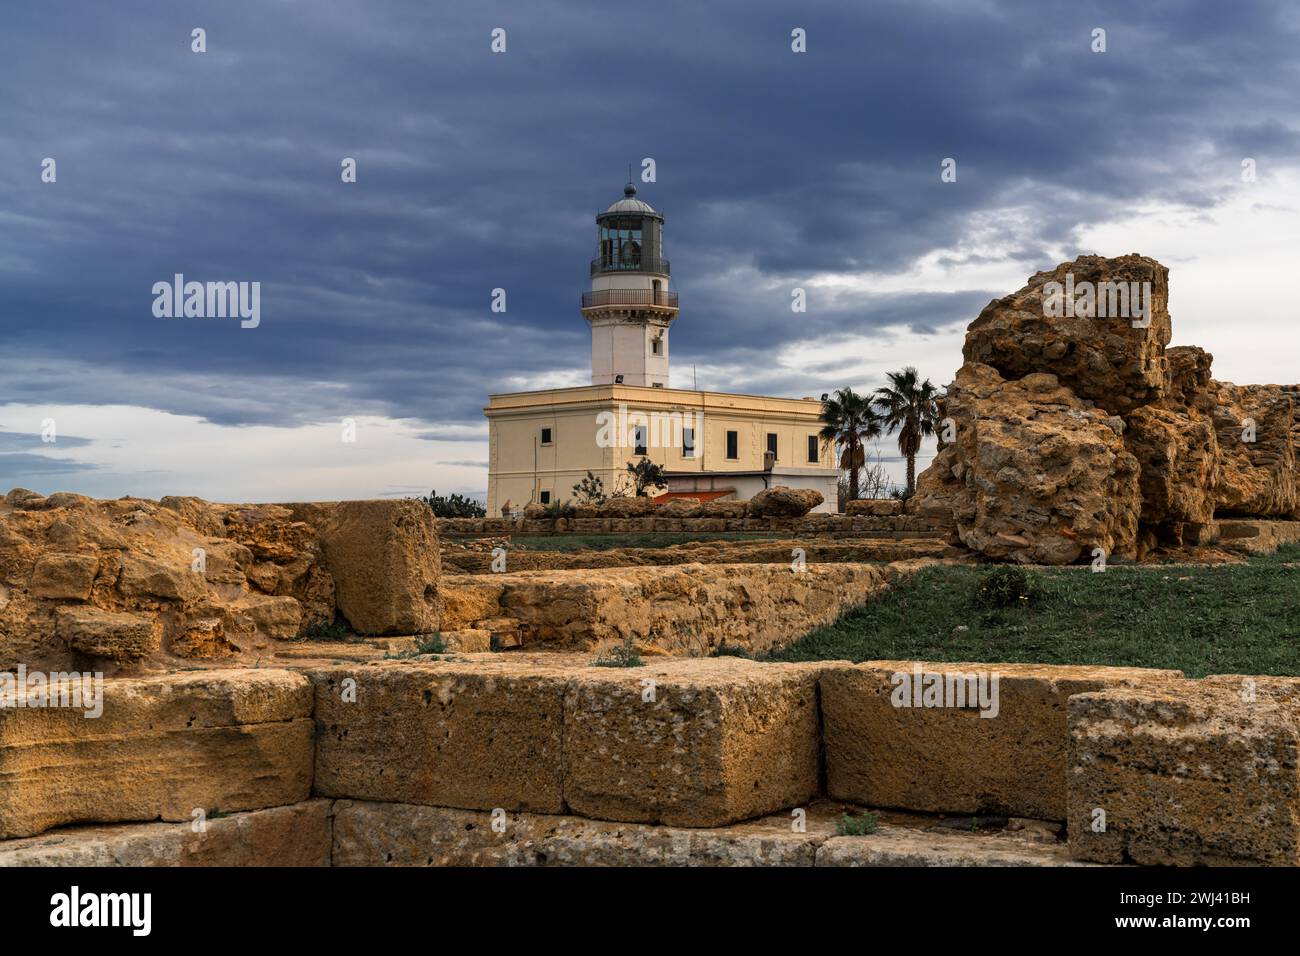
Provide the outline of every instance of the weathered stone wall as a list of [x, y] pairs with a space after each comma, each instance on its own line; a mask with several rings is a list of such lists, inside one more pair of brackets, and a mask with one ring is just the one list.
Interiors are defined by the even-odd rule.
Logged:
[[197, 810], [210, 814], [296, 803], [307, 798], [313, 775], [312, 687], [304, 677], [284, 670], [197, 671], [143, 679], [111, 679], [105, 684], [100, 716], [84, 698], [80, 707], [23, 705], [17, 688], [0, 689], [0, 838], [26, 836], [71, 823], [141, 820], [190, 821]]
[[667, 567], [517, 572], [447, 577], [443, 582], [443, 626], [449, 630], [493, 628], [504, 618], [524, 646], [574, 650], [592, 648], [603, 643], [631, 641], [644, 651], [700, 656], [725, 643], [759, 653], [784, 645], [882, 593], [898, 570], [870, 564], [810, 564], [798, 572], [788, 563], [777, 565], [684, 565]]
[[[901, 662], [769, 664], [731, 658], [659, 660], [636, 668], [594, 668], [588, 655], [495, 654], [435, 660], [312, 667], [304, 674], [272, 670], [187, 672], [146, 680], [108, 679], [101, 719], [48, 708], [0, 709], [0, 865], [325, 865], [374, 865], [636, 863], [711, 865], [1062, 864], [1068, 860], [1110, 863], [1300, 865], [1300, 679], [1229, 675], [1187, 681], [1175, 673], [1119, 668]], [[906, 707], [890, 700], [902, 674], [1001, 674], [995, 713], [941, 698]], [[1007, 822], [1001, 834], [969, 839], [903, 813], [1037, 816]], [[866, 804], [886, 820], [871, 837], [833, 836], [834, 814]], [[789, 824], [802, 812], [809, 823], [803, 832]], [[1055, 836], [1064, 820], [1069, 844]]]
[[[828, 671], [822, 679], [828, 795], [862, 804], [939, 812], [991, 813], [1045, 820], [1064, 820], [1066, 815], [1067, 748], [1066, 703], [1073, 695], [1108, 688], [1184, 683], [1181, 672], [1111, 667], [876, 661]], [[954, 688], [969, 692], [965, 707], [925, 705], [925, 675], [990, 675], [998, 674], [997, 710], [983, 717], [974, 687], [954, 682]], [[920, 671], [903, 706], [897, 706], [897, 674], [911, 675], [916, 667]]]
[[[878, 534], [897, 537], [940, 536], [951, 532], [953, 525], [950, 515], [877, 514], [865, 512], [844, 514], [812, 514], [799, 517], [711, 516], [681, 516], [668, 513], [622, 517], [604, 515], [561, 518], [476, 518], [438, 519], [438, 530], [443, 535], [573, 534], [776, 532], [803, 535], [863, 535]], [[849, 502], [853, 505], [866, 506], [866, 502]]]
[[341, 617], [361, 634], [410, 634], [437, 630], [439, 560], [436, 525], [425, 503], [413, 500], [275, 505], [218, 505], [188, 497], [102, 501], [65, 493], [45, 497], [17, 488], [0, 500], [0, 671], [23, 666], [56, 670], [87, 663], [106, 671], [174, 666], [178, 658], [254, 662], [281, 642], [297, 638], [307, 626]]
[[923, 558], [962, 559], [970, 554], [938, 538], [842, 538], [820, 537], [750, 540], [708, 540], [656, 547], [554, 550], [513, 547], [510, 537], [442, 538], [442, 565], [444, 574], [489, 574], [501, 548], [505, 549], [507, 568], [512, 571], [595, 569], [696, 564], [769, 564], [788, 565], [799, 551], [809, 564], [891, 562]]
[[1218, 675], [1189, 686], [1112, 690], [1071, 697], [1067, 713], [1070, 739], [1069, 836], [1071, 855], [1080, 860], [1148, 865], [1300, 865], [1300, 679]]

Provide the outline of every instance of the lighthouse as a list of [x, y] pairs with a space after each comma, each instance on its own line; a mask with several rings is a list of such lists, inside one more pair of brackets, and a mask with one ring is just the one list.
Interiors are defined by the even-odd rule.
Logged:
[[647, 459], [660, 466], [668, 484], [655, 488], [656, 502], [685, 497], [703, 501], [726, 499], [743, 501], [771, 486], [815, 488], [823, 494], [822, 512], [836, 509], [838, 476], [833, 449], [821, 440], [820, 400], [672, 387], [669, 378], [669, 335], [678, 313], [678, 294], [669, 289], [671, 270], [664, 253], [664, 215], [637, 195], [637, 187], [629, 181], [619, 199], [596, 215], [597, 249], [590, 263], [590, 288], [581, 294], [581, 312], [591, 331], [591, 384], [491, 394], [484, 412], [489, 422], [487, 503], [490, 516], [517, 514], [530, 502], [546, 505], [578, 499], [580, 486], [598, 478], [605, 494], [627, 494], [630, 468]]
[[669, 291], [670, 265], [663, 253], [663, 215], [637, 196], [636, 186], [630, 182], [624, 188], [624, 196], [595, 217], [598, 230], [597, 256], [590, 263], [591, 289], [582, 295], [581, 312], [591, 328], [592, 356], [592, 385], [623, 385], [660, 388], [669, 388], [669, 329], [678, 313], [678, 294]]

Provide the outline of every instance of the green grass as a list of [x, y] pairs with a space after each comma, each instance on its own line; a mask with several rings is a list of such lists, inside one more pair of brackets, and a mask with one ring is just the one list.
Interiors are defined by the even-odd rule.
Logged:
[[870, 835], [876, 832], [878, 825], [878, 819], [875, 813], [865, 812], [859, 816], [855, 817], [847, 813], [843, 814], [836, 824], [836, 833], [840, 836], [861, 836]]
[[647, 532], [643, 533], [613, 534], [511, 535], [511, 547], [523, 550], [564, 552], [582, 550], [599, 551], [628, 548], [658, 548], [694, 542], [778, 540], [780, 536], [774, 533], [728, 532], [696, 532], [688, 533], [666, 532]]
[[1255, 566], [1267, 566], [1300, 563], [1300, 543], [1280, 546], [1276, 552], [1252, 557], [1249, 562]]
[[879, 601], [854, 610], [834, 624], [815, 631], [769, 658], [782, 661], [900, 659], [947, 661], [1089, 664], [1181, 669], [1191, 678], [1214, 673], [1300, 675], [1300, 566], [1287, 566], [1287, 561], [1300, 561], [1300, 547], [1292, 546], [1242, 565], [1114, 567], [1097, 574], [1086, 568], [1029, 571], [1034, 600], [1009, 608], [982, 608], [978, 595], [988, 576], [1000, 573], [997, 568], [958, 566], [930, 567], [889, 592]]

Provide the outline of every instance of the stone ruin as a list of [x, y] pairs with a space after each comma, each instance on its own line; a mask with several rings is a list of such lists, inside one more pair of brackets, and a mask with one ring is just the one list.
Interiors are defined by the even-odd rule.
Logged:
[[[854, 501], [843, 515], [807, 513], [813, 496], [777, 489], [755, 501], [657, 506], [631, 498], [554, 515], [436, 521], [421, 501], [235, 505], [178, 497], [108, 501], [16, 489], [0, 500], [0, 866], [764, 865], [1300, 865], [1300, 678], [1217, 675], [1193, 681], [1178, 671], [1115, 667], [901, 661], [769, 663], [723, 655], [724, 646], [762, 653], [836, 618], [929, 562], [989, 559], [1052, 564], [1211, 543], [1250, 516], [1261, 548], [1298, 537], [1297, 502], [1295, 386], [1237, 386], [1212, 380], [1210, 355], [1194, 347], [1168, 348], [1167, 270], [1148, 258], [1068, 262], [989, 306], [969, 329], [964, 363], [942, 406], [954, 427], [911, 502]], [[783, 534], [787, 537], [586, 554], [517, 550], [499, 574], [473, 543], [490, 536], [694, 532]], [[1150, 322], [1044, 315], [1044, 287], [1069, 273], [1082, 282], [1150, 282]], [[940, 706], [898, 706], [898, 675], [957, 696]], [[617, 641], [646, 656], [634, 669], [602, 667], [594, 652]], [[842, 815], [877, 811], [876, 833], [845, 835]], [[108, 674], [97, 702], [78, 696], [88, 669]], [[987, 711], [982, 691], [996, 676], [999, 695]], [[791, 546], [810, 563], [792, 574]], [[446, 653], [426, 649], [437, 631]], [[331, 626], [348, 637], [317, 640]]]
[[[941, 416], [951, 427], [930, 467], [920, 477], [912, 509], [920, 514], [951, 515], [962, 544], [989, 559], [1064, 565], [1102, 555], [1142, 560], [1160, 546], [1201, 546], [1218, 539], [1218, 518], [1300, 519], [1300, 477], [1296, 449], [1300, 434], [1300, 385], [1236, 385], [1211, 379], [1211, 355], [1196, 346], [1167, 347], [1173, 330], [1168, 308], [1168, 269], [1151, 258], [1133, 254], [1111, 259], [1087, 255], [1034, 275], [1021, 290], [990, 303], [967, 329], [963, 363], [941, 404]], [[1102, 290], [1106, 283], [1149, 283], [1146, 315], [1060, 315], [1055, 286], [1070, 282]]]
[[435, 521], [425, 503], [415, 500], [253, 505], [214, 504], [191, 497], [167, 497], [158, 502], [137, 498], [102, 501], [66, 492], [45, 496], [16, 488], [0, 500], [0, 671], [17, 667], [58, 669], [88, 662], [107, 672], [173, 667], [191, 661], [253, 664], [317, 626], [342, 620], [358, 635], [378, 637], [429, 633], [438, 629], [440, 562]]

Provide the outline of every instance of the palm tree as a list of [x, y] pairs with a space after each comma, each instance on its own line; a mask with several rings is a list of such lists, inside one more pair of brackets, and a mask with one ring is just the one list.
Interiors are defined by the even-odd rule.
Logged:
[[927, 379], [921, 382], [916, 368], [909, 366], [898, 372], [886, 374], [890, 385], [877, 389], [873, 402], [880, 412], [884, 427], [890, 434], [898, 430], [898, 448], [907, 460], [907, 494], [909, 498], [915, 491], [915, 460], [923, 439], [936, 433], [939, 423], [938, 399], [942, 393]]
[[857, 498], [859, 487], [859, 471], [865, 461], [864, 443], [881, 435], [881, 422], [869, 398], [859, 395], [846, 387], [836, 391], [832, 397], [824, 401], [821, 413], [822, 428], [819, 435], [823, 443], [835, 443], [841, 447], [840, 467], [848, 473], [850, 501]]

